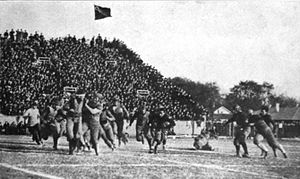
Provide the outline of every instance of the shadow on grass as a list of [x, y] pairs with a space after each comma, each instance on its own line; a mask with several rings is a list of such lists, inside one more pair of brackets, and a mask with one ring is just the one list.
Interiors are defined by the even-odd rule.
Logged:
[[171, 147], [164, 150], [159, 150], [158, 153], [169, 154], [178, 154], [193, 155], [197, 156], [201, 155], [205, 156], [203, 155], [211, 155], [213, 154], [214, 156], [233, 157], [235, 156], [231, 156], [226, 154], [219, 153], [216, 151], [201, 150], [197, 150], [193, 148], [187, 148], [175, 147]]
[[13, 144], [26, 145], [30, 145], [35, 146], [38, 145], [34, 142], [30, 143], [28, 142], [24, 142], [10, 141], [1, 141], [0, 143], [3, 144]]
[[[31, 153], [47, 153], [64, 154], [68, 154], [68, 151], [63, 149], [61, 149], [55, 150], [51, 147], [38, 146], [37, 144], [30, 144], [30, 146], [25, 146], [21, 144], [23, 143], [18, 143], [12, 142], [14, 143], [6, 142], [5, 144], [1, 143], [0, 146], [0, 151], [13, 152]], [[7, 144], [11, 144], [12, 145], [7, 145]], [[28, 145], [27, 142], [26, 145]]]

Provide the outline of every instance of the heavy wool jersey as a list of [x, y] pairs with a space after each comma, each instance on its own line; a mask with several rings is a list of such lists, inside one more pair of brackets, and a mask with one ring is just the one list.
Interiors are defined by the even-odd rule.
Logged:
[[132, 124], [135, 119], [137, 119], [136, 125], [139, 126], [143, 126], [149, 123], [150, 112], [146, 110], [145, 110], [142, 108], [138, 108], [136, 112], [134, 114], [130, 122], [130, 126]]
[[247, 116], [242, 112], [238, 112], [234, 114], [232, 118], [227, 121], [226, 124], [232, 122], [236, 121], [234, 122], [238, 123], [236, 124], [243, 128], [248, 127], [250, 126], [248, 122]]
[[262, 117], [258, 115], [253, 115], [249, 117], [249, 121], [250, 123], [254, 123], [254, 125], [258, 133], [265, 133], [263, 132], [269, 128], [269, 127]]

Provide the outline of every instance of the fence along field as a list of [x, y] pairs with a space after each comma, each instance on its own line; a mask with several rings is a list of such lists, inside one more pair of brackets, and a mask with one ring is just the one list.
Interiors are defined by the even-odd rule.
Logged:
[[22, 178], [26, 177], [39, 178], [179, 178], [282, 178], [296, 178], [300, 173], [299, 167], [300, 161], [300, 141], [281, 141], [288, 152], [290, 158], [284, 159], [280, 154], [277, 159], [270, 154], [266, 160], [259, 158], [260, 152], [250, 139], [248, 142], [251, 159], [239, 158], [234, 157], [235, 152], [232, 143], [232, 139], [227, 139], [211, 140], [210, 143], [217, 149], [211, 152], [205, 151], [197, 151], [192, 148], [193, 138], [185, 138], [177, 139], [169, 138], [166, 152], [160, 148], [157, 155], [147, 153], [147, 146], [137, 142], [132, 137], [126, 146], [122, 146], [113, 152], [101, 142], [101, 147], [100, 156], [96, 157], [94, 152], [86, 152], [72, 156], [68, 156], [68, 147], [66, 138], [62, 138], [59, 143], [59, 150], [55, 152], [52, 148], [52, 140], [48, 139], [43, 147], [38, 146], [34, 144], [29, 136], [1, 136], [0, 137], [0, 178]]

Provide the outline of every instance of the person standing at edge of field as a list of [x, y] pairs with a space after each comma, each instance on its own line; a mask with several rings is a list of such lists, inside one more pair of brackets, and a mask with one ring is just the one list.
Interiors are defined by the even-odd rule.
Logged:
[[[227, 125], [227, 124], [235, 121], [238, 124], [235, 126], [234, 139], [234, 143], [236, 150], [236, 155], [237, 157], [241, 157], [249, 158], [248, 150], [246, 142], [246, 140], [251, 131], [250, 125], [249, 125], [247, 117], [242, 111], [240, 106], [238, 105], [237, 104], [234, 108], [233, 113], [234, 111], [233, 117], [227, 121], [224, 125], [224, 126]], [[241, 156], [240, 153], [240, 146], [241, 144], [244, 150], [244, 154]]]
[[163, 143], [163, 149], [165, 149], [166, 141], [167, 129], [172, 125], [173, 121], [165, 111], [165, 107], [161, 105], [160, 105], [158, 110], [155, 114], [151, 116], [151, 124], [153, 125], [154, 133], [154, 137], [152, 146], [154, 146], [154, 153], [157, 154], [157, 149], [160, 144]]
[[70, 99], [64, 107], [64, 111], [65, 109], [67, 112], [67, 121], [66, 125], [67, 131], [67, 136], [69, 143], [69, 155], [73, 155], [75, 149], [80, 146], [80, 141], [82, 133], [81, 129], [82, 127], [82, 115], [83, 99], [85, 95], [86, 94], [80, 94], [79, 90], [77, 94], [71, 94]]
[[[254, 125], [256, 129], [256, 134], [254, 138], [254, 144], [258, 146], [264, 153], [263, 154], [263, 158], [266, 158], [268, 154], [268, 150], [264, 144], [262, 142], [263, 139], [265, 138], [270, 147], [273, 149], [274, 155], [277, 158], [276, 149], [279, 149], [282, 153], [285, 159], [286, 158], [287, 158], [286, 152], [282, 146], [283, 145], [279, 144], [275, 138], [271, 128], [264, 119], [263, 115], [259, 116], [260, 115], [255, 115], [254, 116], [252, 108], [248, 111], [249, 115], [249, 123], [254, 123]], [[261, 110], [263, 114], [264, 113], [263, 111], [267, 112], [267, 109], [263, 107]]]
[[109, 109], [111, 113], [115, 118], [116, 119], [114, 123], [113, 121], [112, 124], [113, 128], [116, 133], [118, 139], [119, 147], [121, 144], [122, 137], [124, 137], [125, 136], [123, 132], [124, 123], [124, 119], [127, 118], [128, 120], [129, 116], [129, 113], [125, 106], [121, 103], [121, 100], [117, 97], [115, 97], [113, 101], [113, 104]]
[[23, 116], [26, 120], [27, 117], [28, 121], [27, 124], [30, 132], [32, 135], [33, 141], [34, 141], [39, 145], [43, 144], [42, 143], [41, 136], [40, 117], [40, 115], [38, 107], [38, 101], [34, 101], [32, 104], [32, 107], [27, 110], [24, 114]]
[[148, 143], [149, 147], [149, 153], [153, 153], [152, 142], [152, 137], [150, 127], [150, 123], [149, 119], [150, 113], [146, 104], [146, 102], [142, 102], [139, 107], [135, 109], [133, 116], [130, 121], [129, 127], [130, 126], [131, 126], [135, 119], [137, 120], [136, 123], [136, 140], [143, 143], [144, 145], [144, 137], [145, 137]]

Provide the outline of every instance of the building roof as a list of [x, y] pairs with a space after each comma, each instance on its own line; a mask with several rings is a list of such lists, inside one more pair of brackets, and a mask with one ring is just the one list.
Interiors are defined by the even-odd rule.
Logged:
[[[300, 122], [300, 107], [290, 107], [280, 108], [278, 113], [275, 107], [271, 107], [269, 110], [270, 115], [271, 115], [273, 120], [299, 120]], [[260, 110], [254, 112], [255, 114], [259, 114], [260, 112]]]
[[228, 115], [232, 115], [232, 112], [225, 107], [223, 106], [222, 106], [218, 108], [214, 111], [214, 113], [212, 114], [216, 115], [223, 114]]
[[289, 107], [281, 108], [280, 107], [279, 112], [277, 112], [275, 107], [271, 107], [273, 108], [270, 108], [269, 112], [274, 120], [300, 120], [300, 107]]
[[213, 114], [213, 119], [216, 120], [229, 119], [232, 117], [232, 114]]

